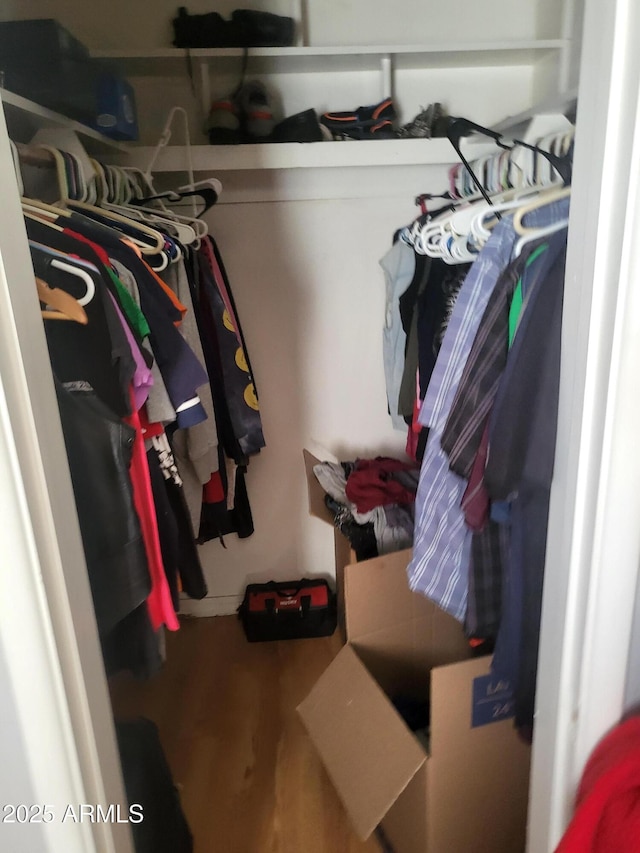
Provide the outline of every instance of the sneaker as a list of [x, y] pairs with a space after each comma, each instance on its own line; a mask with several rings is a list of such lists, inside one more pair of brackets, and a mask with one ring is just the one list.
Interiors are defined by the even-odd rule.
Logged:
[[311, 108], [286, 118], [280, 122], [274, 127], [271, 139], [275, 142], [315, 142], [323, 140], [323, 136], [316, 112], [312, 109]]
[[383, 120], [372, 124], [367, 122], [355, 124], [342, 128], [338, 131], [331, 131], [333, 140], [342, 141], [352, 140], [385, 139], [396, 138], [396, 133], [390, 120]]
[[242, 141], [240, 117], [238, 107], [231, 98], [218, 100], [212, 103], [206, 125], [206, 130], [209, 137], [210, 144], [236, 144]]
[[265, 86], [258, 80], [246, 82], [238, 93], [237, 100], [242, 115], [245, 132], [251, 141], [262, 139], [270, 136], [274, 128], [274, 118], [269, 95]]
[[445, 113], [440, 103], [433, 103], [423, 110], [410, 122], [402, 126], [397, 132], [397, 136], [404, 138], [430, 138], [435, 135], [434, 132], [436, 125]]
[[393, 121], [395, 117], [395, 109], [391, 98], [387, 98], [379, 103], [371, 106], [358, 107], [354, 112], [330, 112], [324, 113], [321, 117], [321, 122], [330, 129], [340, 132], [345, 128], [354, 125], [373, 125], [383, 120]]

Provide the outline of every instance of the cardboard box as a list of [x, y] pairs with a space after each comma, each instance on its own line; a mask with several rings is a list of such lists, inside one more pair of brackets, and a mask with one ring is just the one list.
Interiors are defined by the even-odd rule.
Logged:
[[333, 516], [324, 503], [325, 493], [313, 472], [313, 467], [321, 461], [305, 448], [303, 454], [307, 480], [309, 503], [309, 514], [329, 524], [334, 532], [334, 543], [338, 628], [341, 634], [343, 642], [347, 640], [344, 596], [344, 569], [346, 565], [356, 563], [356, 556], [349, 541], [334, 525]]
[[[530, 749], [518, 736], [509, 717], [513, 708], [509, 693], [489, 675], [490, 658], [472, 658], [460, 624], [422, 596], [409, 590], [405, 571], [411, 551], [404, 551], [367, 561], [342, 565], [342, 592], [347, 643], [297, 709], [360, 838], [367, 839], [380, 823], [396, 853], [521, 853], [525, 847]], [[430, 700], [430, 740], [428, 754], [394, 708], [389, 697], [401, 695]], [[314, 502], [312, 514], [321, 514], [321, 508]], [[314, 458], [305, 452], [307, 462]]]

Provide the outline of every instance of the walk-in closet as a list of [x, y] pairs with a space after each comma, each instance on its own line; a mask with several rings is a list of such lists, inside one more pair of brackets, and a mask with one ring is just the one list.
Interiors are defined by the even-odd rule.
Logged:
[[[640, 776], [637, 719], [623, 720], [640, 700], [640, 555], [636, 388], [640, 341], [638, 218], [640, 214], [640, 12], [632, 0], [424, 0], [393, 4], [384, 0], [269, 0], [238, 9], [230, 0], [195, 0], [182, 10], [167, 0], [101, 3], [76, 0], [8, 0], [0, 5], [0, 227], [0, 509], [5, 535], [0, 603], [0, 849], [9, 853], [546, 853], [578, 851], [588, 759], [607, 734], [624, 740], [628, 773]], [[617, 852], [627, 817], [613, 809], [601, 829]]]

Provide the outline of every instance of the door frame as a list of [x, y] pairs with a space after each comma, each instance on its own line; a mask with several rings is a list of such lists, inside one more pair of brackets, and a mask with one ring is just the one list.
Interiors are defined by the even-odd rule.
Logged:
[[9, 669], [7, 690], [13, 695], [27, 765], [40, 804], [56, 804], [55, 819], [44, 830], [48, 853], [134, 853], [128, 824], [62, 822], [60, 810], [71, 804], [120, 805], [124, 815], [128, 812], [111, 709], [58, 409], [4, 114], [0, 108], [0, 184], [4, 190], [0, 212], [0, 427], [4, 452], [0, 465], [0, 503], [9, 517], [1, 519], [10, 557], [0, 561], [4, 589], [0, 601], [0, 644]]
[[628, 666], [640, 562], [640, 455], [637, 451], [640, 402], [637, 385], [637, 366], [640, 362], [640, 169], [640, 53], [636, 50], [640, 34], [640, 11], [635, 0], [586, 0], [583, 36], [564, 305], [558, 435], [548, 531], [531, 780], [528, 843], [528, 853], [548, 853], [555, 848], [571, 816], [574, 796], [584, 765], [595, 744], [620, 718], [630, 697], [627, 691]]

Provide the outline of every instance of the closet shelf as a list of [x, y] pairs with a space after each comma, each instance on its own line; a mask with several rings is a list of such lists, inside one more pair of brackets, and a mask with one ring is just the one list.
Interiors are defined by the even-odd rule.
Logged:
[[517, 114], [509, 116], [491, 127], [494, 131], [508, 135], [510, 133], [517, 134], [533, 117], [553, 113], [572, 116], [576, 109], [578, 93], [576, 88], [558, 94], [539, 102], [529, 109]]
[[[540, 40], [503, 41], [472, 43], [456, 42], [433, 44], [366, 46], [326, 46], [249, 49], [249, 66], [252, 73], [347, 71], [378, 70], [383, 59], [391, 58], [396, 69], [525, 65], [531, 64], [547, 54], [568, 47], [565, 39], [544, 39]], [[119, 50], [94, 51], [93, 57], [118, 61], [126, 73], [135, 76], [174, 74], [177, 66], [186, 67], [187, 50], [174, 48], [164, 48], [145, 51]], [[193, 49], [188, 52], [193, 61], [199, 64], [228, 64], [234, 67], [242, 60], [243, 52], [241, 48]]]
[[[214, 146], [216, 145], [197, 145], [190, 148], [195, 172], [347, 167], [431, 165], [447, 165], [459, 161], [448, 139], [433, 139], [407, 139], [348, 142], [282, 143]], [[170, 146], [162, 150], [154, 166], [154, 172], [186, 171], [187, 152], [184, 146]], [[151, 147], [138, 146], [129, 149], [129, 156], [120, 162], [145, 169], [154, 151]], [[492, 144], [464, 141], [463, 153], [473, 159], [494, 148]]]
[[88, 147], [101, 151], [108, 149], [112, 151], [125, 152], [129, 151], [129, 145], [111, 139], [83, 124], [51, 110], [12, 92], [0, 88], [0, 94], [10, 135], [18, 141], [29, 141], [32, 135], [39, 129], [44, 127], [61, 128], [73, 131], [83, 138]]

